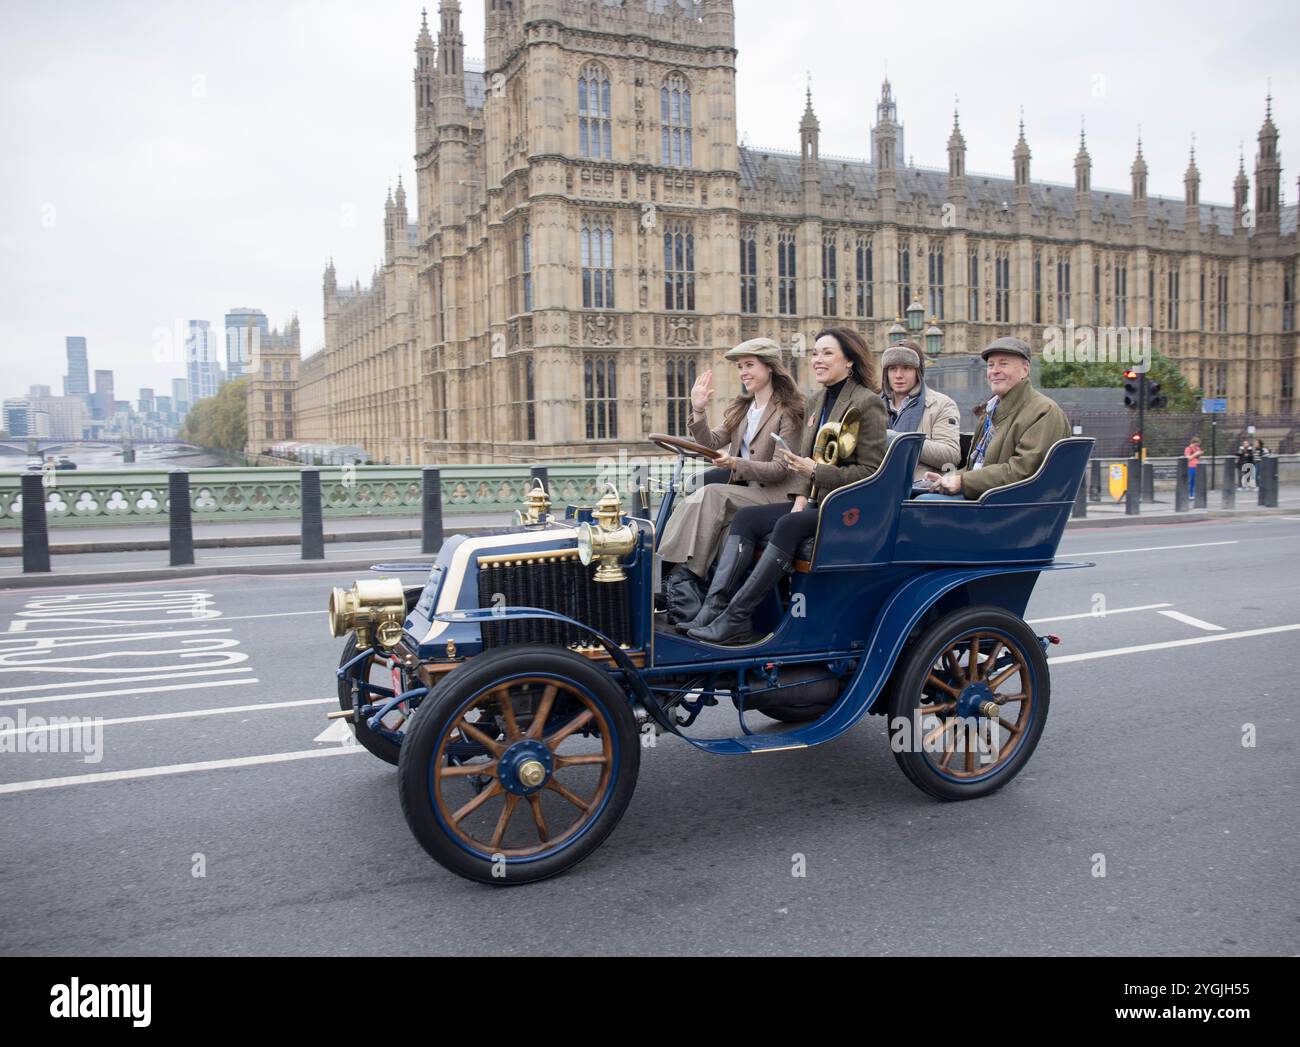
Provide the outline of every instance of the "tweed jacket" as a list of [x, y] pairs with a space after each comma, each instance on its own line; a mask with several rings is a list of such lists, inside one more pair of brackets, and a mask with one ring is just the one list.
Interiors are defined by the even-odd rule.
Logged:
[[745, 419], [743, 414], [736, 429], [730, 432], [723, 426], [710, 430], [706, 419], [697, 419], [692, 411], [689, 429], [693, 441], [716, 450], [727, 447], [727, 453], [737, 460], [732, 472], [731, 482], [745, 481], [750, 485], [782, 491], [788, 490], [793, 478], [798, 479], [785, 465], [773, 460], [777, 446], [772, 437], [773, 433], [779, 434], [786, 443], [793, 447], [804, 418], [802, 410], [781, 409], [773, 399], [768, 404], [750, 445], [750, 457], [746, 459], [739, 458], [741, 444], [745, 434]]
[[[1027, 377], [1000, 400], [994, 416], [994, 433], [987, 449], [982, 469], [972, 469], [970, 459], [962, 475], [962, 493], [969, 499], [977, 499], [987, 491], [1026, 479], [1038, 471], [1049, 449], [1058, 441], [1070, 437], [1072, 430], [1061, 408], [1052, 400], [1033, 388]], [[972, 460], [984, 422], [985, 406], [975, 408], [976, 432], [971, 451]]]
[[[815, 483], [819, 499], [823, 499], [836, 489], [861, 480], [873, 474], [883, 461], [886, 445], [887, 410], [879, 394], [850, 379], [841, 390], [826, 422], [840, 422], [851, 406], [858, 409], [860, 420], [859, 436], [853, 453], [845, 463], [837, 465], [818, 464], [812, 479], [795, 473], [798, 481], [790, 496], [809, 496]], [[823, 387], [810, 399], [799, 452], [800, 457], [812, 458], [820, 417], [827, 393]]]

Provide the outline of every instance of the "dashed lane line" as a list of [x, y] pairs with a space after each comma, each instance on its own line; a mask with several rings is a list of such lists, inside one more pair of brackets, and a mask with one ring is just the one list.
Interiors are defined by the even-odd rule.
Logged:
[[[94, 721], [101, 727], [149, 722], [266, 711], [282, 709], [337, 704], [334, 699], [304, 700], [255, 704], [238, 706], [105, 719]], [[51, 726], [19, 727], [0, 730], [0, 737], [71, 730], [84, 730], [85, 719], [80, 717], [75, 724], [59, 724]]]
[[[69, 687], [92, 687], [107, 684], [144, 682], [154, 680], [167, 680], [224, 675], [236, 675], [251, 672], [252, 668], [247, 666], [236, 668], [225, 668], [179, 672], [144, 674], [136, 676], [102, 676], [98, 679], [86, 678], [39, 685], [28, 685], [0, 688], [0, 694], [29, 693], [39, 691], [56, 690]], [[86, 672], [85, 668], [72, 671]], [[10, 704], [0, 700], [0, 705]]]
[[6, 700], [0, 701], [0, 707], [41, 704], [88, 699], [113, 697], [188, 690], [201, 690], [211, 688], [257, 684], [261, 681], [253, 677], [228, 680], [217, 680], [206, 682], [157, 687], [121, 689], [52, 696], [41, 696]]
[[367, 752], [364, 748], [357, 746], [341, 746], [336, 748], [320, 749], [183, 764], [28, 781], [0, 785], [0, 794], [13, 794], [82, 785], [142, 779], [207, 771], [257, 766], [311, 759], [349, 755]]
[[1300, 630], [1300, 624], [1294, 624], [1228, 633], [1226, 632], [1207, 636], [1155, 643], [1054, 657], [1049, 659], [1049, 665], [1057, 665], [1167, 649], [1186, 647], [1220, 641], [1270, 635]]
[[1079, 620], [1092, 618], [1103, 620], [1113, 615], [1166, 608], [1173, 606], [1169, 603], [1154, 604], [1123, 608], [1107, 609], [1103, 612], [1087, 612], [1049, 617], [1039, 618], [1027, 620], [1027, 624], [1033, 625], [1072, 620]]
[[1226, 631], [1225, 627], [1218, 626], [1200, 619], [1175, 611], [1164, 610], [1159, 613], [1169, 618], [1208, 632], [1222, 632]]

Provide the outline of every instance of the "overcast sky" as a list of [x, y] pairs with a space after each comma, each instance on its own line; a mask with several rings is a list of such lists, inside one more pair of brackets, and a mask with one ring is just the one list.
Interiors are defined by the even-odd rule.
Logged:
[[[210, 4], [109, 0], [0, 0], [0, 143], [0, 395], [14, 397], [36, 382], [60, 391], [66, 334], [88, 337], [91, 369], [114, 369], [119, 398], [135, 399], [141, 385], [165, 391], [184, 368], [156, 333], [201, 318], [219, 327], [232, 306], [261, 307], [276, 327], [299, 313], [306, 354], [322, 345], [321, 275], [332, 254], [342, 282], [366, 281], [382, 256], [382, 210], [386, 189], [400, 174], [413, 184], [413, 51], [421, 3], [380, 0], [226, 0]], [[1086, 118], [1094, 187], [1127, 190], [1139, 124], [1150, 169], [1150, 193], [1181, 198], [1190, 139], [1195, 132], [1204, 202], [1229, 202], [1241, 142], [1250, 175], [1270, 77], [1283, 157], [1283, 201], [1294, 203], [1300, 139], [1300, 16], [1295, 2], [1165, 3], [1100, 0], [1087, 4], [931, 0], [927, 5], [864, 3], [857, 0], [737, 0], [739, 130], [753, 145], [796, 150], [805, 83], [810, 71], [824, 154], [866, 157], [875, 101], [886, 70], [895, 88], [909, 156], [920, 166], [945, 167], [954, 96], [960, 101], [970, 171], [1008, 175], [1022, 104], [1036, 179], [1071, 184], [1081, 116]], [[463, 21], [468, 57], [483, 57], [483, 3], [466, 0]]]

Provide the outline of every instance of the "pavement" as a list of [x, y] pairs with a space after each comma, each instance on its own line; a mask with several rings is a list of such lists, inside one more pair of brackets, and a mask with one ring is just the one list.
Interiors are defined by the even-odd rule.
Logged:
[[[406, 828], [392, 768], [359, 749], [327, 723], [341, 642], [327, 636], [323, 607], [328, 587], [350, 582], [350, 574], [176, 580], [0, 592], [0, 717], [25, 717], [27, 739], [35, 716], [104, 717], [98, 763], [77, 752], [14, 751], [17, 725], [0, 729], [0, 941], [0, 955], [367, 955], [770, 954], [1293, 955], [1300, 950], [1300, 914], [1293, 861], [1300, 850], [1300, 779], [1296, 778], [1296, 679], [1300, 672], [1300, 513], [1197, 521], [1173, 527], [1085, 527], [1065, 534], [1060, 558], [1096, 563], [1095, 568], [1044, 574], [1025, 617], [1065, 641], [1052, 650], [1051, 717], [1026, 771], [994, 796], [967, 803], [937, 804], [913, 787], [896, 767], [879, 717], [814, 750], [712, 758], [667, 735], [643, 752], [637, 792], [615, 833], [584, 863], [553, 881], [504, 891], [463, 882], [431, 861]], [[701, 722], [702, 734], [735, 734], [734, 715], [715, 708]]]

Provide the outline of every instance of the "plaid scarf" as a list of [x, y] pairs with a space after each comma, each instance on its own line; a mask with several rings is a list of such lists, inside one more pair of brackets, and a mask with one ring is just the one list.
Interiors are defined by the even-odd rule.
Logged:
[[988, 448], [995, 430], [993, 423], [993, 418], [1000, 401], [999, 396], [994, 396], [987, 402], [984, 419], [984, 423], [980, 436], [972, 454], [970, 469], [977, 469], [982, 468]]

